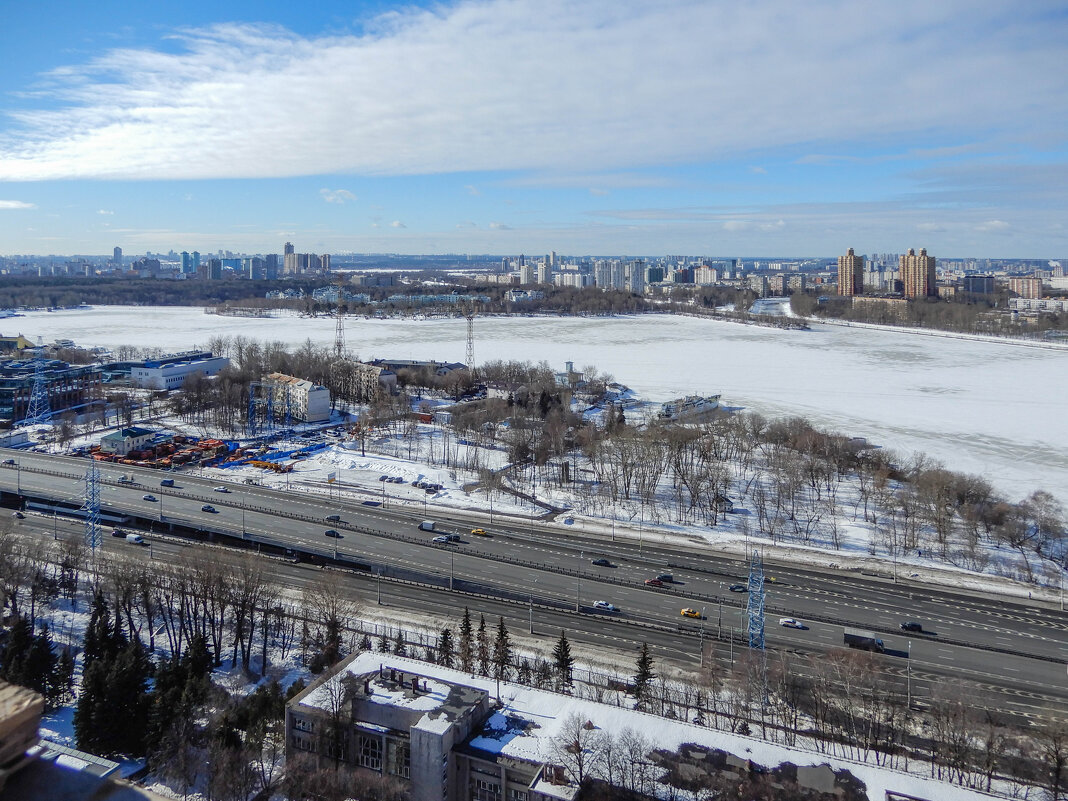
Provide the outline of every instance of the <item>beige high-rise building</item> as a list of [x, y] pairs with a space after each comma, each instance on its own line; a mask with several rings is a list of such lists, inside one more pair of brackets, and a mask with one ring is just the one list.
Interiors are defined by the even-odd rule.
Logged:
[[935, 276], [936, 258], [927, 255], [926, 249], [921, 249], [919, 254], [915, 253], [914, 249], [910, 248], [906, 254], [901, 256], [899, 262], [899, 275], [904, 287], [904, 294], [906, 298], [911, 298], [937, 296], [937, 288]]
[[851, 296], [863, 294], [863, 285], [865, 261], [864, 256], [855, 256], [853, 248], [849, 248], [846, 255], [838, 257], [838, 295], [843, 296]]

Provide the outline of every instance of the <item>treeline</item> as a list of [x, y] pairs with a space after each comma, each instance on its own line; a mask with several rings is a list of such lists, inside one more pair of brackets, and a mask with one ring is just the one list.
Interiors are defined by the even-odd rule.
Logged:
[[820, 302], [814, 293], [796, 293], [791, 296], [791, 308], [799, 315], [891, 326], [927, 328], [961, 333], [1033, 337], [1047, 331], [1068, 331], [1068, 314], [1058, 313], [1014, 318], [1008, 311], [1009, 292], [1002, 292], [992, 295], [960, 293], [951, 298], [920, 298], [904, 303], [874, 303], [852, 304], [849, 299], [833, 295]]

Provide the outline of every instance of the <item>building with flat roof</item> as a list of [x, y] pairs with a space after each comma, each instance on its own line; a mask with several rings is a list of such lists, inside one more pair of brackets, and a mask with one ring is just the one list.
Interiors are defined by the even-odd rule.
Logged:
[[283, 409], [288, 405], [289, 413], [293, 419], [306, 422], [322, 422], [330, 419], [331, 409], [331, 397], [328, 389], [311, 381], [279, 373], [271, 373], [264, 378], [264, 383], [272, 386], [273, 396], [273, 404], [276, 409]]
[[4, 787], [9, 777], [28, 763], [33, 757], [26, 753], [36, 746], [39, 740], [39, 726], [44, 707], [44, 697], [30, 689], [0, 681], [0, 790]]
[[230, 364], [229, 358], [217, 357], [209, 354], [198, 354], [190, 358], [181, 359], [153, 360], [146, 361], [143, 366], [135, 366], [131, 368], [131, 381], [136, 387], [160, 390], [171, 390], [180, 389], [188, 378], [193, 375], [208, 377], [214, 376]]
[[39, 375], [47, 395], [50, 409], [53, 414], [68, 411], [78, 414], [104, 408], [105, 402], [101, 396], [102, 374], [98, 366], [74, 366], [58, 360], [39, 359], [35, 360], [0, 362], [0, 426], [10, 426], [27, 416], [34, 385], [40, 367]]

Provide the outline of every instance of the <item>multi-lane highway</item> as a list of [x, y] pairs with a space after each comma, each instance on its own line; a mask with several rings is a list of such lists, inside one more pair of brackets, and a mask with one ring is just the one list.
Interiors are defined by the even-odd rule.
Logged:
[[[101, 508], [136, 518], [155, 548], [189, 550], [188, 541], [158, 536], [196, 529], [287, 549], [356, 567], [353, 582], [374, 582], [375, 573], [416, 583], [385, 582], [386, 602], [437, 615], [468, 605], [556, 635], [562, 627], [585, 641], [629, 649], [646, 640], [664, 656], [692, 665], [704, 658], [725, 660], [744, 643], [746, 594], [728, 588], [745, 580], [747, 564], [709, 554], [698, 544], [688, 547], [643, 544], [577, 532], [562, 524], [487, 522], [485, 515], [433, 514], [436, 531], [421, 531], [422, 509], [376, 506], [185, 475], [101, 465]], [[886, 642], [887, 654], [878, 656], [921, 698], [938, 682], [966, 683], [987, 706], [1026, 716], [1054, 717], [1068, 714], [1066, 675], [1068, 619], [1060, 608], [932, 587], [907, 581], [775, 563], [767, 559], [767, 642], [770, 648], [813, 655], [841, 645], [843, 624], [873, 629]], [[14, 496], [79, 504], [84, 494], [85, 460], [0, 450], [0, 488], [10, 502]], [[310, 568], [278, 561], [279, 580], [296, 581]], [[101, 548], [131, 551], [137, 548], [105, 534]], [[779, 616], [795, 617], [807, 627], [800, 630], [778, 627]], [[926, 632], [906, 634], [898, 628], [902, 621], [919, 621]], [[650, 588], [643, 582], [661, 573], [672, 573], [672, 582]], [[594, 607], [594, 601], [608, 601], [620, 611], [605, 614]], [[460, 542], [434, 543], [442, 533], [460, 534]], [[703, 614], [701, 621], [680, 616], [684, 606]], [[363, 594], [379, 592], [377, 584], [368, 583]], [[175, 487], [160, 486], [163, 478], [173, 478]], [[480, 526], [493, 536], [471, 535]]]

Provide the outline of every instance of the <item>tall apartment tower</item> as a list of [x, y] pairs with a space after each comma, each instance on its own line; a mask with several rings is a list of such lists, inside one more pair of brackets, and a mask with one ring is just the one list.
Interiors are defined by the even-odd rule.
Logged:
[[936, 259], [928, 255], [925, 249], [921, 249], [918, 256], [911, 247], [906, 254], [901, 256], [899, 260], [899, 275], [904, 287], [904, 294], [906, 298], [937, 296], [935, 273]]
[[113, 250], [113, 261], [115, 265], [121, 267], [123, 258], [123, 252], [121, 247], [116, 246]]
[[292, 243], [286, 242], [284, 246], [284, 255], [290, 255], [295, 253], [295, 249]]
[[843, 296], [851, 296], [863, 294], [865, 257], [854, 255], [854, 248], [849, 248], [846, 255], [838, 257], [838, 295]]

